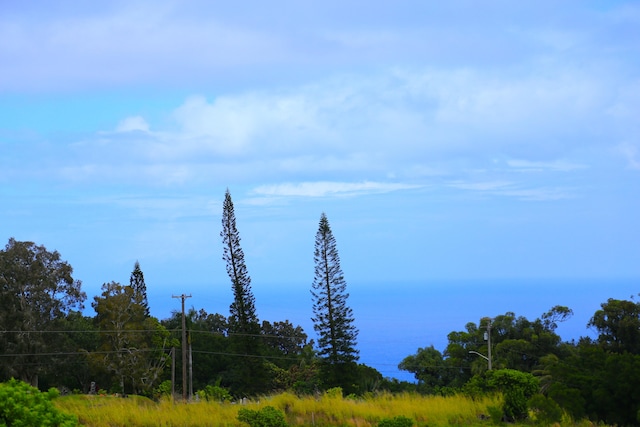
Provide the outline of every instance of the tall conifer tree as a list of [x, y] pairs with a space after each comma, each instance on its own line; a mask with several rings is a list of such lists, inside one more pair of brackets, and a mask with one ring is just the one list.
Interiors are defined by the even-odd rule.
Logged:
[[223, 259], [226, 263], [227, 272], [231, 280], [234, 299], [230, 306], [229, 331], [231, 338], [231, 350], [240, 358], [226, 375], [233, 391], [239, 394], [246, 394], [250, 395], [265, 392], [269, 379], [261, 359], [254, 356], [261, 356], [262, 351], [261, 330], [255, 307], [255, 300], [251, 287], [251, 281], [244, 259], [244, 254], [240, 245], [240, 238], [236, 225], [234, 207], [229, 190], [227, 189], [223, 206], [221, 237], [223, 241]]
[[234, 296], [234, 300], [230, 307], [230, 332], [245, 334], [260, 334], [260, 327], [255, 307], [255, 299], [251, 287], [251, 280], [245, 263], [243, 250], [240, 245], [240, 237], [236, 225], [236, 221], [233, 204], [229, 190], [227, 189], [223, 206], [222, 225], [221, 235], [224, 248], [223, 259], [226, 263], [227, 272], [231, 280]]
[[315, 264], [315, 276], [311, 292], [313, 298], [314, 328], [318, 335], [319, 354], [330, 367], [328, 382], [339, 383], [340, 365], [344, 366], [356, 362], [359, 358], [356, 343], [358, 331], [354, 324], [353, 310], [346, 305], [349, 295], [346, 291], [346, 284], [340, 265], [340, 261], [335, 240], [326, 215], [322, 213], [315, 242], [314, 260]]
[[131, 274], [130, 279], [130, 286], [133, 290], [135, 302], [143, 307], [145, 317], [149, 317], [150, 313], [147, 295], [147, 290], [145, 281], [143, 273], [141, 269], [138, 261], [136, 261], [134, 265], [134, 269]]

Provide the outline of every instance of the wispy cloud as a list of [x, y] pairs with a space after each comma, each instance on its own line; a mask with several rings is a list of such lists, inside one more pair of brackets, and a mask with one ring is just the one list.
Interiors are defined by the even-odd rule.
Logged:
[[523, 160], [514, 160], [506, 160], [507, 165], [517, 171], [530, 172], [556, 171], [561, 172], [568, 172], [578, 170], [586, 169], [590, 166], [583, 164], [575, 163], [563, 160], [557, 160], [546, 162]]
[[416, 185], [396, 183], [374, 182], [367, 181], [358, 183], [321, 181], [323, 182], [312, 182], [290, 183], [260, 186], [253, 189], [251, 193], [258, 196], [275, 197], [316, 197], [339, 196], [351, 196], [376, 193], [386, 193], [396, 191], [416, 189], [422, 186]]
[[138, 131], [149, 132], [149, 125], [143, 117], [139, 116], [131, 116], [126, 118], [119, 122], [116, 128], [116, 132], [125, 132]]
[[508, 181], [483, 181], [479, 182], [459, 181], [455, 181], [448, 184], [451, 187], [465, 190], [482, 191], [494, 191], [511, 187], [515, 184]]
[[457, 189], [476, 192], [483, 195], [501, 197], [509, 197], [524, 201], [551, 201], [575, 197], [570, 189], [566, 188], [547, 186], [528, 187], [520, 183], [512, 181], [456, 181], [448, 183], [448, 186]]

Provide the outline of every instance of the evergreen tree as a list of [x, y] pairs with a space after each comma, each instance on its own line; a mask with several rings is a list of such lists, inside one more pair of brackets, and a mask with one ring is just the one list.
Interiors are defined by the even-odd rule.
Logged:
[[141, 269], [138, 261], [136, 261], [132, 272], [130, 278], [130, 285], [134, 292], [134, 296], [136, 300], [136, 302], [144, 308], [144, 315], [148, 318], [150, 315], [148, 300], [147, 295], [147, 290], [144, 278], [144, 275]]
[[349, 372], [353, 372], [355, 368], [355, 363], [358, 359], [358, 351], [355, 347], [358, 331], [354, 324], [353, 310], [346, 305], [349, 295], [346, 291], [346, 285], [340, 265], [340, 261], [335, 239], [332, 232], [326, 215], [322, 213], [315, 242], [314, 260], [315, 264], [315, 275], [312, 290], [314, 328], [318, 335], [319, 356], [324, 360], [325, 368], [325, 381], [331, 386], [339, 385], [347, 389], [349, 385]]
[[255, 300], [251, 287], [251, 281], [244, 259], [244, 254], [240, 245], [240, 237], [237, 229], [234, 208], [230, 193], [227, 189], [223, 206], [221, 237], [223, 241], [223, 259], [226, 263], [227, 272], [231, 280], [234, 299], [230, 306], [229, 331], [232, 341], [232, 350], [240, 357], [244, 357], [228, 374], [228, 380], [236, 393], [253, 394], [265, 391], [266, 382], [265, 371], [262, 367], [263, 361], [255, 357], [261, 355], [261, 330], [255, 307]]
[[231, 280], [234, 300], [230, 307], [229, 329], [231, 333], [250, 334], [260, 334], [260, 327], [255, 307], [255, 300], [251, 288], [251, 280], [244, 259], [244, 254], [240, 245], [240, 237], [237, 229], [233, 203], [229, 190], [226, 190], [223, 208], [222, 223], [223, 229], [221, 233], [224, 247], [223, 259], [226, 263], [227, 272]]

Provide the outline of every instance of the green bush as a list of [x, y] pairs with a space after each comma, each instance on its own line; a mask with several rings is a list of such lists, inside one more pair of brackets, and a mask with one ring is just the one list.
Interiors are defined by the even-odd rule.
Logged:
[[379, 422], [378, 427], [412, 427], [414, 423], [412, 419], [404, 416], [398, 416], [388, 419], [384, 419]]
[[252, 427], [287, 427], [287, 425], [283, 411], [278, 410], [271, 406], [267, 406], [259, 410], [240, 409], [237, 417], [239, 421], [247, 423]]
[[551, 425], [555, 423], [559, 423], [562, 419], [563, 412], [559, 405], [553, 400], [541, 394], [536, 394], [529, 400], [528, 404], [529, 408], [534, 414], [536, 422], [542, 425]]
[[23, 427], [32, 426], [69, 427], [78, 426], [78, 421], [75, 416], [66, 414], [60, 411], [52, 404], [51, 400], [59, 396], [58, 390], [54, 388], [49, 389], [47, 393], [42, 393], [38, 389], [18, 380], [12, 379], [10, 381], [0, 384], [0, 426], [4, 427], [6, 426]]
[[197, 392], [196, 393], [200, 399], [219, 402], [230, 401], [232, 397], [228, 390], [224, 388], [217, 385], [207, 385], [204, 389]]
[[162, 382], [154, 389], [153, 394], [154, 398], [157, 400], [164, 397], [171, 397], [172, 389], [172, 384], [171, 380], [166, 380]]
[[527, 403], [530, 398], [539, 391], [539, 383], [537, 378], [528, 373], [510, 369], [502, 369], [500, 370], [487, 371], [486, 376], [487, 383], [490, 387], [503, 393], [504, 399], [503, 411], [506, 418], [513, 421], [527, 418], [528, 407]]
[[528, 414], [528, 400], [534, 395], [539, 392], [539, 380], [531, 374], [511, 369], [494, 370], [487, 371], [481, 375], [474, 376], [464, 387], [465, 392], [472, 397], [476, 397], [488, 393], [501, 393], [504, 399], [502, 408], [503, 418], [509, 421], [516, 421], [525, 419]]
[[324, 396], [328, 398], [342, 398], [343, 396], [343, 389], [340, 387], [335, 387], [327, 389], [324, 393]]

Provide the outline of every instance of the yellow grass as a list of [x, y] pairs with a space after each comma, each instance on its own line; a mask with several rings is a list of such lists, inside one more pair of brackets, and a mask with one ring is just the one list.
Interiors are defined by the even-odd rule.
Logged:
[[81, 425], [96, 427], [137, 426], [247, 426], [236, 419], [239, 408], [258, 409], [268, 405], [284, 411], [288, 422], [292, 426], [345, 426], [368, 427], [376, 426], [381, 419], [400, 415], [414, 419], [416, 426], [486, 425], [490, 423], [480, 421], [480, 416], [488, 414], [487, 406], [500, 404], [496, 398], [489, 397], [473, 400], [463, 396], [442, 397], [407, 394], [396, 395], [384, 393], [361, 399], [349, 399], [325, 396], [300, 398], [291, 394], [285, 393], [242, 404], [198, 402], [188, 404], [166, 401], [156, 403], [149, 400], [135, 397], [123, 398], [108, 396], [69, 396], [55, 400], [56, 404], [61, 410], [78, 415]]

